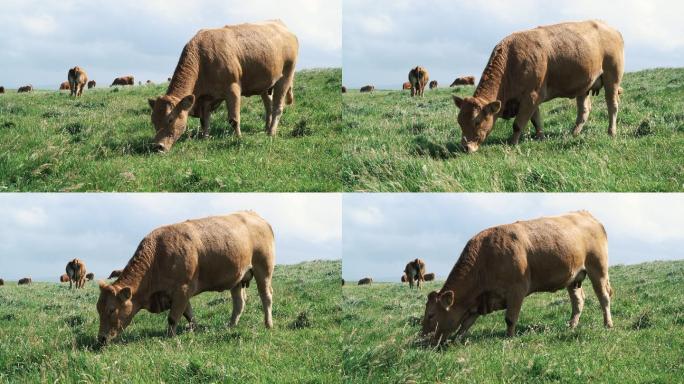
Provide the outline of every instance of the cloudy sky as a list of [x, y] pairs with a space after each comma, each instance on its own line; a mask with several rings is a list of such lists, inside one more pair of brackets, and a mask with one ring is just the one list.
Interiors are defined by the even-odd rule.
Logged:
[[478, 79], [494, 46], [503, 38], [512, 32], [565, 21], [591, 19], [602, 19], [620, 31], [625, 39], [626, 71], [634, 71], [646, 68], [684, 66], [684, 26], [680, 16], [684, 14], [684, 2], [668, 0], [574, 0], [499, 0], [479, 1], [457, 0], [429, 0], [417, 2], [412, 0], [343, 0], [343, 7], [344, 85], [354, 88], [367, 84], [386, 89], [398, 89], [407, 78], [409, 69], [418, 65], [426, 66], [433, 80], [438, 80], [441, 86], [448, 86], [456, 76], [473, 75]]
[[610, 264], [631, 264], [656, 260], [684, 259], [684, 194], [519, 194], [344, 194], [343, 199], [343, 278], [354, 281], [365, 276], [372, 276], [375, 280], [398, 282], [406, 263], [418, 256], [426, 261], [428, 271], [437, 273], [438, 278], [446, 278], [468, 240], [483, 229], [496, 225], [583, 209], [589, 210], [606, 228], [608, 235]]
[[341, 198], [339, 194], [101, 194], [0, 194], [0, 277], [10, 281], [29, 275], [35, 280], [55, 281], [63, 273], [67, 262], [76, 257], [84, 260], [88, 269], [99, 277], [124, 266], [133, 254], [140, 240], [156, 227], [189, 219], [230, 213], [238, 210], [253, 209], [272, 225], [276, 239], [276, 263], [288, 264], [317, 259], [341, 259]]
[[76, 65], [83, 67], [100, 86], [108, 86], [114, 77], [131, 74], [140, 80], [165, 81], [173, 72], [183, 46], [199, 29], [220, 27], [224, 25], [280, 18], [298, 36], [300, 47], [298, 69], [317, 67], [339, 67], [341, 63], [341, 0], [251, 0], [247, 1], [229, 0], [123, 0], [114, 1], [94, 0], [2, 0], [0, 16], [0, 50], [2, 57], [0, 85], [11, 88], [31, 83], [36, 87], [54, 89], [66, 78], [68, 69]]

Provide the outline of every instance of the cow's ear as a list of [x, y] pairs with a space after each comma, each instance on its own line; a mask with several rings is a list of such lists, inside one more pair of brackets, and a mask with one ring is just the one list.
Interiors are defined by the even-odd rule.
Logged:
[[501, 108], [501, 102], [497, 100], [486, 105], [483, 109], [483, 113], [488, 114], [494, 114], [498, 113]]
[[457, 108], [461, 109], [464, 100], [461, 98], [455, 95], [453, 96], [453, 100]]
[[450, 290], [447, 290], [439, 295], [439, 301], [443, 308], [448, 311], [453, 304], [454, 300], [454, 292]]
[[124, 287], [117, 293], [117, 297], [122, 301], [125, 301], [130, 300], [131, 296], [132, 296], [132, 292], [130, 287]]
[[438, 296], [438, 291], [433, 291], [429, 293], [428, 297], [428, 301], [431, 302], [436, 301]]
[[149, 106], [150, 106], [153, 110], [156, 102], [156, 100], [155, 99], [148, 99]]
[[181, 109], [186, 111], [190, 109], [194, 103], [195, 99], [194, 95], [188, 95], [181, 100], [178, 105]]

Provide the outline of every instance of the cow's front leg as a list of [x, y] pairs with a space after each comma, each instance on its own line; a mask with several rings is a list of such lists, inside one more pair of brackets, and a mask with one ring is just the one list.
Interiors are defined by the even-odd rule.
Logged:
[[201, 133], [200, 138], [204, 139], [209, 137], [210, 119], [211, 111], [208, 103], [203, 103], [201, 106], [200, 116], [200, 120], [202, 132]]
[[193, 332], [196, 327], [196, 324], [194, 318], [194, 314], [191, 305], [191, 304], [188, 300], [187, 306], [183, 314], [184, 318], [185, 317], [188, 322], [188, 329]]
[[543, 140], [545, 137], [543, 131], [543, 124], [541, 116], [540, 108], [538, 107], [537, 107], [534, 112], [531, 119], [532, 123], [535, 128], [535, 139], [539, 140]]
[[233, 82], [230, 87], [228, 94], [227, 101], [227, 106], [229, 118], [229, 123], [234, 130], [234, 132], [237, 137], [241, 137], [240, 120], [241, 94], [241, 89], [239, 85]]
[[184, 313], [189, 303], [189, 299], [187, 293], [187, 286], [182, 286], [173, 296], [171, 300], [171, 305], [168, 317], [167, 319], [168, 323], [167, 332], [167, 336], [172, 337], [176, 335], [176, 330], [178, 322], [180, 318]]
[[506, 333], [509, 338], [515, 336], [515, 332], [516, 326], [518, 320], [524, 297], [520, 297], [516, 295], [510, 295], [506, 300], [506, 305], [505, 320], [507, 327], [507, 331]]

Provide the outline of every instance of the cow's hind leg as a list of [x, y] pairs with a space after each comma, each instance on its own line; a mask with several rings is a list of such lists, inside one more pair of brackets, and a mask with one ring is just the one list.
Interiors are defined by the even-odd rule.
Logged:
[[532, 123], [535, 128], [535, 139], [539, 140], [543, 140], [544, 139], [543, 126], [540, 109], [541, 108], [537, 107], [534, 112], [531, 119]]
[[191, 304], [188, 300], [187, 306], [184, 312], [183, 311], [183, 316], [185, 317], [188, 322], [188, 327], [190, 331], [194, 330], [196, 326], [196, 324], [194, 320], [194, 314], [191, 305]]
[[618, 110], [619, 96], [618, 94], [619, 86], [615, 85], [609, 87], [606, 83], [605, 92], [605, 98], [606, 100], [609, 118], [609, 123], [608, 134], [612, 137], [616, 137], [616, 123]]
[[270, 127], [272, 119], [272, 106], [273, 102], [272, 95], [272, 89], [261, 94], [261, 97], [264, 105], [265, 111], [265, 130], [268, 131]]
[[242, 284], [238, 283], [238, 284], [230, 290], [231, 294], [233, 306], [230, 322], [230, 326], [236, 326], [239, 321], [244, 308], [245, 301], [244, 299]]
[[592, 272], [589, 268], [588, 272], [593, 288], [599, 300], [603, 313], [605, 327], [610, 328], [613, 326], [612, 318], [610, 309], [610, 305], [612, 290], [610, 285], [606, 266], [605, 271], [598, 271]]
[[273, 324], [272, 323], [272, 289], [271, 285], [272, 265], [268, 271], [263, 266], [259, 267], [255, 266], [253, 270], [263, 308], [264, 316], [264, 323], [267, 328], [271, 328]]
[[578, 325], [579, 321], [584, 305], [584, 293], [582, 287], [574, 284], [566, 288], [570, 297], [572, 308], [572, 313], [571, 318], [569, 322], [569, 327], [574, 328]]
[[576, 98], [577, 112], [577, 116], [575, 126], [572, 132], [573, 135], [576, 136], [580, 134], [587, 120], [591, 110], [591, 97], [588, 93], [585, 95], [579, 96]]
[[284, 109], [286, 95], [292, 83], [292, 78], [284, 76], [279, 80], [276, 83], [273, 90], [271, 113], [271, 120], [267, 130], [268, 135], [272, 136], [276, 135], [278, 126]]
[[237, 137], [241, 137], [240, 120], [241, 94], [241, 88], [239, 84], [233, 82], [230, 86], [227, 98], [227, 106], [229, 118], [229, 123], [234, 130], [234, 132]]

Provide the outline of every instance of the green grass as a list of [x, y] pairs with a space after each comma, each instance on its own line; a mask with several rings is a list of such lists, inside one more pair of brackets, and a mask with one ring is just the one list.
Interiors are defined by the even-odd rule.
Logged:
[[[510, 146], [505, 143], [512, 133], [512, 120], [499, 120], [488, 138], [477, 153], [468, 156], [460, 150], [461, 131], [456, 120], [458, 112], [452, 101], [453, 89], [443, 88], [426, 92], [423, 98], [411, 98], [408, 91], [378, 91], [371, 94], [351, 90], [343, 96], [345, 141], [343, 175], [345, 189], [351, 191], [678, 191], [684, 190], [684, 69], [656, 69], [626, 74], [622, 85], [624, 93], [621, 99], [616, 140], [607, 135], [608, 119], [603, 93], [593, 98], [593, 109], [581, 135], [575, 138], [570, 133], [576, 118], [575, 100], [557, 99], [543, 104], [541, 108], [547, 139], [541, 142], [531, 139], [531, 123], [519, 146]], [[474, 86], [462, 87], [454, 93], [463, 96], [472, 96]]]
[[297, 71], [295, 82], [295, 104], [286, 107], [276, 138], [265, 135], [263, 119], [263, 104], [259, 97], [243, 98], [241, 113], [242, 140], [235, 138], [228, 122], [225, 104], [212, 116], [210, 140], [193, 139], [199, 131], [199, 119], [190, 118], [187, 131], [167, 154], [150, 153], [149, 149], [154, 135], [147, 99], [165, 94], [167, 84], [148, 86], [86, 90], [80, 99], [68, 97], [68, 92], [38, 91], [31, 94], [6, 93], [0, 96], [0, 191], [326, 191], [342, 190], [340, 159], [342, 155], [342, 109], [340, 92], [341, 68]]
[[230, 293], [204, 293], [191, 299], [199, 329], [186, 333], [184, 318], [176, 338], [165, 337], [166, 316], [141, 311], [119, 339], [101, 349], [95, 347], [98, 319], [95, 307], [99, 292], [96, 282], [89, 282], [84, 290], [70, 291], [67, 284], [49, 283], [35, 283], [31, 286], [18, 286], [13, 281], [0, 288], [0, 382], [12, 383], [27, 382], [156, 382], [179, 383], [210, 382], [281, 383], [340, 383], [341, 320], [339, 279], [341, 272], [341, 261], [317, 261], [288, 266], [276, 266], [273, 282], [274, 298], [273, 311], [274, 329], [268, 330], [264, 327], [262, 311], [255, 284], [250, 286], [245, 310], [237, 327], [228, 329], [231, 307]]
[[671, 262], [655, 262], [629, 266], [615, 266], [610, 269], [611, 284], [613, 288], [612, 309], [614, 329], [604, 329], [600, 307], [589, 282], [585, 283], [586, 302], [579, 326], [573, 331], [566, 327], [572, 309], [566, 291], [534, 294], [525, 300], [518, 324], [516, 338], [505, 338], [504, 311], [495, 312], [478, 320], [463, 343], [455, 341], [442, 348], [423, 347], [418, 337], [427, 294], [432, 290], [441, 288], [442, 282], [429, 283], [421, 290], [412, 290], [397, 283], [375, 284], [371, 286], [343, 286], [343, 324], [344, 344], [342, 368], [345, 383], [445, 383], [449, 382], [476, 383], [499, 383], [556, 382], [573, 383], [614, 382], [671, 383], [684, 382], [684, 261]]

